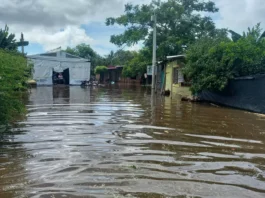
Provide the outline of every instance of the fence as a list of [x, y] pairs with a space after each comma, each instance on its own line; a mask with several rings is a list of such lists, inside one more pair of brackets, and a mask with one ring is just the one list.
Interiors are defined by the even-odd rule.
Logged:
[[204, 91], [199, 94], [199, 98], [204, 101], [206, 101], [218, 104], [232, 107], [246, 110], [259, 113], [265, 113], [265, 75], [254, 75], [256, 76], [251, 76], [239, 78], [234, 80], [231, 80], [225, 90], [218, 92]]

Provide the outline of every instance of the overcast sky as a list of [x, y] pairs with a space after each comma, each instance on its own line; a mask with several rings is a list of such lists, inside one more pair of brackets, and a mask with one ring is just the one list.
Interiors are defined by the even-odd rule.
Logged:
[[[129, 2], [138, 3], [150, 2], [152, 0], [62, 0], [0, 0], [0, 26], [2, 29], [6, 23], [10, 26], [10, 31], [15, 33], [18, 39], [23, 31], [25, 39], [29, 41], [30, 45], [25, 50], [30, 54], [39, 53], [59, 47], [65, 48], [69, 46], [73, 47], [81, 43], [87, 43], [91, 45], [93, 49], [102, 55], [109, 53], [110, 50], [115, 50], [118, 48], [109, 42], [110, 35], [121, 33], [124, 28], [116, 26], [109, 27], [105, 26], [105, 18], [118, 16], [123, 13], [125, 3]], [[213, 18], [219, 28], [230, 28], [239, 32], [246, 30], [248, 26], [253, 26], [260, 21], [265, 28], [265, 5], [264, 0], [213, 0], [220, 9], [219, 13], [214, 15]], [[140, 46], [135, 46], [130, 49], [138, 49]]]

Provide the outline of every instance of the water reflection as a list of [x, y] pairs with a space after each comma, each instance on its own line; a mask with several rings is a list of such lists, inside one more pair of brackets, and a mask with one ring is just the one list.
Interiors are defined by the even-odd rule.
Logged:
[[4, 189], [0, 193], [0, 197], [117, 197], [256, 197], [265, 197], [264, 149], [265, 123], [262, 116], [241, 111], [214, 107], [207, 105], [186, 103], [176, 99], [157, 97], [152, 97], [149, 89], [142, 87], [123, 87], [113, 86], [104, 88], [56, 87], [40, 87], [32, 91], [28, 107], [28, 119], [21, 123], [19, 127], [12, 130], [21, 132], [14, 134], [12, 142], [7, 142], [8, 138], [2, 141], [2, 152], [0, 156], [0, 186]]

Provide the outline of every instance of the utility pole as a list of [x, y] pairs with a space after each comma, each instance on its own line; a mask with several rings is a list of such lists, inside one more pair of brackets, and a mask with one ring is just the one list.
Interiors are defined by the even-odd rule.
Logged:
[[155, 69], [156, 65], [156, 50], [157, 46], [156, 37], [156, 24], [157, 22], [156, 15], [154, 12], [154, 14], [151, 18], [151, 19], [154, 23], [153, 28], [153, 52], [152, 67], [152, 89], [155, 89], [156, 85]]

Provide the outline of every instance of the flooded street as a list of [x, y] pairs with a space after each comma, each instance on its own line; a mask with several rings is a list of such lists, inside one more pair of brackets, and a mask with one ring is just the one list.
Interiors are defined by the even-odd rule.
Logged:
[[40, 87], [33, 89], [27, 105], [28, 113], [27, 118], [19, 123], [7, 133], [1, 136], [0, 151], [0, 198], [26, 197], [39, 198], [136, 197], [236, 197], [265, 197], [265, 116], [226, 108], [220, 108], [203, 104], [194, 104], [174, 99], [159, 97], [152, 99], [150, 89], [143, 87], [122, 87], [114, 86], [106, 88], [54, 87]]

